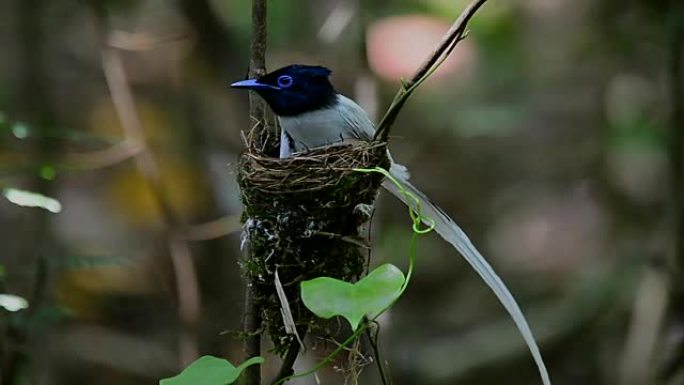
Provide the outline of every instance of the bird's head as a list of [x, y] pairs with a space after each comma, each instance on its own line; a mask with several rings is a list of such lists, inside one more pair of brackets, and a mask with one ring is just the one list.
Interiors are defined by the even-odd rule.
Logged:
[[324, 67], [294, 64], [278, 69], [258, 78], [249, 79], [233, 83], [231, 87], [255, 90], [269, 105], [275, 114], [281, 116], [293, 116], [312, 111], [318, 110], [334, 103], [337, 94], [329, 80], [330, 70]]

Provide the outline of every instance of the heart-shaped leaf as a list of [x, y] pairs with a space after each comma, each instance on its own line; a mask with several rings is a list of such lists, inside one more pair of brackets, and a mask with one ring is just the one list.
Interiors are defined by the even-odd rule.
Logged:
[[203, 356], [198, 359], [187, 367], [178, 376], [160, 380], [160, 385], [226, 385], [234, 383], [243, 370], [251, 365], [264, 363], [264, 357], [253, 357], [246, 361], [236, 368], [227, 360], [211, 356]]
[[316, 279], [301, 282], [301, 297], [306, 307], [319, 317], [327, 319], [339, 315], [348, 320], [353, 330], [357, 329], [362, 318], [366, 316], [372, 319], [389, 306], [398, 298], [405, 280], [403, 272], [395, 266], [390, 264], [385, 264], [377, 268], [355, 284], [328, 277], [314, 278]]

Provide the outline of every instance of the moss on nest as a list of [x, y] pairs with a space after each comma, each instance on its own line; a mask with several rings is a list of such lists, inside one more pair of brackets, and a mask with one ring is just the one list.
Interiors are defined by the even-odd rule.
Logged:
[[376, 173], [361, 173], [352, 170], [356, 168], [389, 167], [385, 143], [361, 143], [334, 146], [309, 152], [304, 155], [286, 159], [264, 157], [250, 152], [243, 154], [240, 160], [239, 182], [243, 204], [244, 242], [248, 243], [251, 256], [243, 262], [244, 274], [255, 289], [257, 303], [262, 311], [263, 327], [269, 332], [277, 354], [284, 354], [294, 337], [286, 335], [274, 282], [276, 269], [288, 299], [298, 329], [320, 330], [323, 324], [300, 303], [299, 283], [303, 280], [327, 276], [349, 281], [357, 280], [363, 272], [366, 260], [365, 256], [353, 240], [359, 238], [359, 227], [370, 218], [360, 205], [372, 205], [383, 177]]

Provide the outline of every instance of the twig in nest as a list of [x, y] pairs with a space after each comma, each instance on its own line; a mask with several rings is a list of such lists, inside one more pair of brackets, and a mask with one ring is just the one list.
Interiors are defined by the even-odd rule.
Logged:
[[338, 234], [322, 231], [318, 231], [313, 235], [318, 235], [327, 237], [331, 239], [338, 239], [343, 241], [360, 247], [364, 249], [370, 249], [371, 247], [370, 243], [362, 237], [358, 236], [348, 236], [350, 235], [345, 236]]
[[387, 141], [390, 129], [405, 102], [414, 90], [436, 70], [452, 51], [455, 47], [457, 43], [465, 37], [467, 24], [477, 11], [488, 0], [474, 0], [462, 13], [445, 35], [442, 41], [435, 51], [425, 60], [421, 66], [409, 81], [403, 82], [392, 103], [378, 125], [374, 140]]

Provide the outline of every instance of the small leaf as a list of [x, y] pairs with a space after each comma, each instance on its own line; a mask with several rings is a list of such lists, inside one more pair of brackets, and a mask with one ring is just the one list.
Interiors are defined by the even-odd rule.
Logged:
[[27, 300], [21, 297], [15, 295], [5, 294], [0, 294], [0, 308], [4, 308], [6, 310], [10, 312], [15, 312], [27, 308], [29, 305]]
[[400, 296], [402, 287], [405, 281], [404, 273], [392, 264], [385, 264], [375, 269], [365, 277], [355, 284], [328, 277], [323, 277], [301, 282], [301, 297], [306, 307], [319, 317], [327, 319], [339, 315], [348, 320], [354, 330], [358, 328], [360, 322], [364, 316], [374, 318], [388, 307]]
[[39, 173], [41, 178], [45, 179], [46, 180], [54, 180], [56, 175], [56, 171], [54, 167], [50, 165], [46, 165], [41, 167]]
[[11, 129], [14, 136], [18, 139], [24, 139], [28, 137], [30, 131], [28, 126], [24, 123], [20, 122], [16, 122], [12, 127]]
[[39, 207], [54, 213], [59, 213], [62, 209], [62, 205], [58, 200], [33, 192], [11, 188], [7, 188], [3, 190], [3, 194], [7, 200], [16, 205], [24, 207]]
[[257, 364], [261, 364], [265, 361], [263, 357], [252, 357], [237, 367], [234, 366], [227, 360], [211, 356], [203, 356], [198, 359], [187, 367], [178, 376], [160, 380], [160, 385], [224, 385], [233, 384], [244, 369], [251, 365]]

